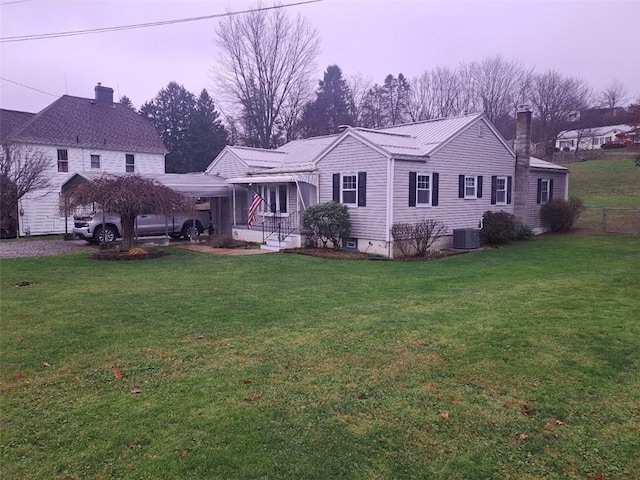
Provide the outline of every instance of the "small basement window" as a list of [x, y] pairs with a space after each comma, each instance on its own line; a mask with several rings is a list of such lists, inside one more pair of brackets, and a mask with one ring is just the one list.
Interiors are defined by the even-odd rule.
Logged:
[[350, 250], [357, 250], [358, 246], [358, 239], [353, 237], [350, 237], [344, 240], [344, 248]]

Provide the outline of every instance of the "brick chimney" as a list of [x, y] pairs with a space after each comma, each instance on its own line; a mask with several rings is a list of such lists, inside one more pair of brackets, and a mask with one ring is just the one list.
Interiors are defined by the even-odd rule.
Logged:
[[95, 93], [95, 104], [102, 105], [113, 106], [113, 95], [114, 91], [112, 88], [103, 86], [99, 82], [94, 89]]
[[532, 113], [528, 106], [524, 105], [519, 107], [516, 120], [516, 135], [514, 148], [516, 156], [514, 196], [514, 215], [519, 222], [526, 223], [529, 198], [529, 182], [530, 160], [531, 130], [531, 125]]

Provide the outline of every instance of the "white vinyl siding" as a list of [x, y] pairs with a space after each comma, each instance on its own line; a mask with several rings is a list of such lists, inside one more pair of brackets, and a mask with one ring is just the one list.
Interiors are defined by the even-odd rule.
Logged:
[[544, 204], [538, 203], [538, 180], [547, 180], [550, 188], [553, 180], [553, 188], [550, 192], [553, 198], [567, 199], [566, 184], [566, 173], [558, 172], [547, 170], [542, 170], [532, 169], [530, 173], [528, 199], [529, 210], [527, 214], [527, 224], [535, 228], [541, 228], [542, 226], [539, 215], [540, 207]]
[[[478, 127], [474, 124], [463, 131], [454, 139], [424, 162], [394, 160], [393, 223], [400, 222], [414, 223], [426, 217], [442, 221], [448, 228], [448, 234], [455, 228], [477, 228], [484, 212], [488, 210], [495, 211], [503, 210], [513, 213], [513, 205], [492, 205], [490, 192], [491, 176], [505, 177], [514, 175], [515, 167], [515, 160], [513, 156], [494, 134], [488, 126], [484, 125], [484, 133], [482, 137], [477, 136]], [[439, 172], [438, 205], [428, 209], [408, 207], [407, 194], [409, 187], [409, 175], [411, 171], [422, 173]], [[483, 177], [483, 197], [472, 201], [459, 197], [459, 176], [464, 174]]]
[[[57, 147], [29, 145], [30, 147], [41, 152], [50, 159], [50, 166], [47, 170], [51, 180], [51, 189], [44, 191], [34, 191], [22, 198], [20, 205], [24, 213], [19, 218], [20, 234], [24, 235], [27, 229], [31, 235], [65, 233], [65, 218], [60, 212], [60, 186], [74, 173], [91, 171], [91, 154], [100, 156], [101, 171], [112, 173], [125, 173], [124, 152], [101, 150], [91, 150], [80, 148], [67, 148], [68, 172], [59, 172], [57, 164]], [[165, 173], [164, 154], [135, 153], [137, 171], [142, 174]], [[73, 219], [69, 218], [67, 228], [73, 228]]]
[[319, 203], [333, 201], [333, 175], [337, 173], [342, 174], [356, 174], [360, 172], [366, 173], [366, 207], [351, 208], [350, 213], [352, 225], [352, 234], [354, 238], [381, 240], [386, 240], [387, 188], [386, 180], [387, 174], [388, 158], [357, 139], [347, 136], [318, 162], [319, 174]]

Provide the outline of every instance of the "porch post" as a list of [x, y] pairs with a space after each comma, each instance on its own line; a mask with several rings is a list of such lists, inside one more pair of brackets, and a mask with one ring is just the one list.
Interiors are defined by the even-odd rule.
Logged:
[[232, 199], [233, 219], [233, 225], [236, 226], [237, 226], [236, 215], [236, 199], [235, 184], [232, 184], [232, 193], [233, 191]]

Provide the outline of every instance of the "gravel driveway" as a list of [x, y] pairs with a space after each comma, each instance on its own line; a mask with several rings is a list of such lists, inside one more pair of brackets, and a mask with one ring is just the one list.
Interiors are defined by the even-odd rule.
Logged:
[[36, 257], [50, 256], [77, 251], [90, 251], [94, 248], [83, 240], [73, 240], [69, 241], [59, 240], [4, 240], [0, 242], [0, 259], [13, 258]]

